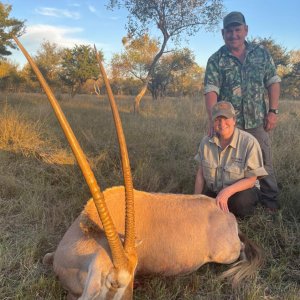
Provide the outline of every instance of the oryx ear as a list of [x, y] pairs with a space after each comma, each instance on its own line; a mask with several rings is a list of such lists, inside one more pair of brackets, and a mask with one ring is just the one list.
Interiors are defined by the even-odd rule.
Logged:
[[135, 239], [135, 246], [136, 248], [140, 246], [143, 242], [143, 240], [137, 239]]

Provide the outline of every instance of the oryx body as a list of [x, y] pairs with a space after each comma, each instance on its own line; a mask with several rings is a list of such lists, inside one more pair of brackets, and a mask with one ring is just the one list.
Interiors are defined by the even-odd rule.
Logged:
[[[173, 275], [191, 272], [208, 262], [231, 263], [237, 260], [241, 251], [241, 242], [238, 235], [238, 229], [235, 217], [231, 214], [222, 212], [216, 205], [214, 199], [201, 195], [166, 194], [160, 193], [148, 193], [135, 190], [134, 195], [135, 201], [136, 229], [138, 264], [136, 270], [136, 274], [152, 274]], [[75, 296], [81, 295], [84, 289], [90, 290], [96, 288], [100, 292], [101, 280], [112, 266], [109, 249], [96, 208], [92, 200], [89, 200], [83, 211], [68, 230], [58, 246], [54, 256], [54, 270], [66, 289]], [[123, 187], [115, 187], [104, 191], [106, 202], [119, 235], [124, 235], [124, 223], [125, 203]]]

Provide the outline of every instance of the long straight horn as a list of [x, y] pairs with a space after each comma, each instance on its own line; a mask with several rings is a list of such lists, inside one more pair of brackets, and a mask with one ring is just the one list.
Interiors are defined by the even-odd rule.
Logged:
[[128, 268], [128, 262], [123, 247], [105, 203], [104, 196], [97, 183], [94, 175], [82, 150], [71, 128], [54, 95], [37, 66], [28, 53], [16, 37], [13, 37], [16, 43], [23, 53], [34, 71], [52, 106], [58, 120], [62, 128], [74, 154], [91, 192], [92, 196], [104, 229], [112, 254], [113, 262], [116, 268]]
[[135, 227], [134, 204], [133, 185], [130, 165], [126, 143], [121, 121], [116, 103], [113, 95], [112, 90], [102, 63], [98, 52], [95, 45], [94, 46], [97, 60], [99, 64], [100, 69], [106, 88], [110, 103], [111, 108], [113, 115], [117, 134], [118, 138], [121, 156], [123, 173], [124, 178], [126, 206], [125, 221], [125, 242], [124, 247], [126, 252], [132, 252], [135, 248]]

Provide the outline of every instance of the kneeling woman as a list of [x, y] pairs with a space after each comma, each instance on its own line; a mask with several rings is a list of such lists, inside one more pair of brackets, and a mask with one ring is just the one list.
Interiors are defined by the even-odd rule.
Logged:
[[230, 102], [221, 101], [216, 103], [212, 109], [212, 117], [214, 124], [214, 135], [211, 137], [207, 136], [202, 139], [198, 152], [195, 158], [199, 163], [199, 168], [196, 176], [195, 187], [195, 194], [204, 194], [216, 198], [216, 202], [220, 209], [226, 212], [231, 212], [239, 217], [244, 217], [253, 213], [259, 199], [259, 191], [255, 186], [256, 179], [268, 174], [263, 166], [263, 160], [260, 147], [256, 139], [250, 134], [235, 127], [236, 122], [234, 109]]

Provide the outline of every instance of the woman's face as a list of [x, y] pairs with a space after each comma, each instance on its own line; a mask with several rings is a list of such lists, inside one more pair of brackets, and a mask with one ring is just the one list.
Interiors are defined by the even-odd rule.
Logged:
[[222, 138], [227, 139], [231, 137], [234, 131], [235, 126], [236, 122], [235, 118], [227, 118], [223, 116], [218, 116], [220, 117], [215, 118], [214, 123], [214, 131]]

